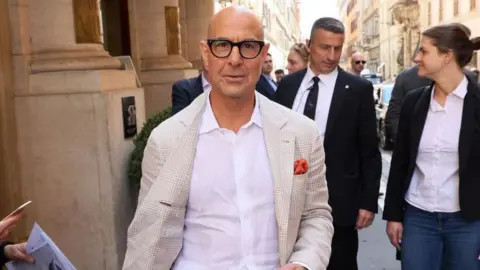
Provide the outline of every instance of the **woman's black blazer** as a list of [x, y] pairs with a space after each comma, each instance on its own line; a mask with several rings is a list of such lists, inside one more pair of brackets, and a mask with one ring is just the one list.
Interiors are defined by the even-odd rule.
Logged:
[[[431, 100], [432, 85], [414, 90], [407, 94], [402, 105], [395, 147], [392, 158], [387, 187], [383, 216], [383, 220], [402, 222], [405, 203], [405, 195], [409, 187], [416, 164], [416, 159], [419, 145]], [[480, 89], [477, 83], [469, 80], [466, 97], [465, 95], [458, 149], [459, 153], [459, 192], [460, 214], [464, 219], [469, 221], [480, 220]]]

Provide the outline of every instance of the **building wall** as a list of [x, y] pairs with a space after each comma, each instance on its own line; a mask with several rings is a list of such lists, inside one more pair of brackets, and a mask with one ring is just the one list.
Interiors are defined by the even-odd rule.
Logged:
[[348, 0], [347, 9], [346, 11], [347, 15], [347, 19], [345, 23], [348, 27], [347, 35], [346, 36], [347, 54], [349, 55], [354, 52], [358, 50], [358, 37], [362, 32], [362, 8], [361, 6], [362, 0]]
[[274, 70], [279, 69], [285, 69], [287, 62], [287, 57], [291, 46], [295, 43], [300, 41], [300, 35], [299, 16], [297, 16], [298, 8], [296, 0], [263, 0], [263, 12], [266, 34], [266, 39], [270, 44], [270, 53], [272, 54]]
[[[440, 24], [456, 22], [462, 23], [471, 29], [471, 38], [480, 36], [480, 0], [424, 0], [420, 2], [420, 17], [421, 29], [422, 31], [432, 26]], [[480, 68], [480, 56], [477, 52], [472, 61], [471, 65]]]
[[[342, 22], [344, 25], [346, 33], [346, 36], [348, 36], [350, 31], [350, 26], [351, 25], [347, 24], [348, 19], [347, 12], [348, 0], [338, 0], [337, 3], [339, 11], [339, 17]], [[339, 64], [344, 70], [348, 69], [348, 56], [347, 54], [348, 46], [346, 43], [343, 47], [343, 49], [342, 56]]]
[[380, 24], [379, 11], [379, 0], [363, 0], [363, 31], [359, 38], [361, 42], [361, 46], [365, 54], [367, 62], [366, 67], [371, 72], [376, 73], [377, 69], [380, 65], [380, 37], [379, 28]]
[[398, 45], [400, 36], [399, 31], [400, 26], [394, 23], [393, 16], [394, 15], [390, 12], [390, 8], [395, 1], [396, 0], [379, 0], [379, 32], [380, 36], [379, 40], [380, 46], [380, 71], [383, 75], [385, 79], [393, 78], [397, 74], [399, 73], [397, 59], [399, 52]]

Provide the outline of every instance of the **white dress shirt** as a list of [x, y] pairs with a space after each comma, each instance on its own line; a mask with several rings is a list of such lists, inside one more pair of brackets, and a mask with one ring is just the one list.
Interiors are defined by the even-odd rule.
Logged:
[[[319, 84], [319, 89], [315, 117], [315, 121], [322, 137], [324, 137], [331, 103], [336, 82], [338, 75], [338, 67], [334, 71], [328, 74], [321, 74], [317, 76], [320, 79]], [[292, 108], [293, 110], [303, 114], [309, 91], [308, 89], [313, 85], [313, 80], [312, 80], [315, 75], [309, 66], [300, 86], [294, 101]]]
[[273, 78], [269, 75], [263, 74], [261, 75], [264, 76], [264, 77], [268, 82], [275, 92], [277, 89], [277, 85]]
[[211, 90], [211, 86], [209, 82], [206, 78], [204, 73], [202, 71], [201, 77], [202, 81], [202, 85], [204, 92], [210, 91]]
[[257, 105], [250, 121], [241, 128], [237, 134], [230, 130], [220, 128], [212, 111], [210, 103], [208, 100], [202, 121], [193, 167], [190, 191], [185, 220], [183, 247], [173, 268], [177, 270], [231, 270], [249, 269], [254, 270], [267, 270], [277, 269], [279, 265], [278, 235], [274, 201], [274, 187], [262, 127], [261, 116]]
[[423, 210], [431, 212], [456, 212], [460, 210], [459, 201], [459, 158], [458, 149], [464, 99], [467, 92], [468, 82], [465, 76], [463, 80], [459, 85], [452, 93], [447, 96], [444, 108], [433, 99], [434, 87], [432, 94], [430, 105], [420, 143], [414, 171], [411, 183], [405, 197], [406, 201], [412, 205]]

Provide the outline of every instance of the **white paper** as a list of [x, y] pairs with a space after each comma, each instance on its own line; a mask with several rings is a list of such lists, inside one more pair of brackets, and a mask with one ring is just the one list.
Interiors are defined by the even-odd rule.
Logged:
[[60, 250], [45, 232], [35, 223], [29, 237], [27, 244], [27, 253], [31, 254], [35, 259], [35, 264], [31, 264], [23, 262], [10, 262], [6, 264], [8, 270], [77, 270]]

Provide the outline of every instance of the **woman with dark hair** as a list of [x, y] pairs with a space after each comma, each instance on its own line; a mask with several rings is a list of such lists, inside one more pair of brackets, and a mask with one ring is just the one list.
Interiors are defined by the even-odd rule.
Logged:
[[463, 68], [470, 62], [474, 50], [480, 49], [480, 38], [470, 39], [470, 30], [462, 24], [448, 24], [433, 27], [423, 32], [420, 47], [414, 61], [418, 64], [418, 75], [430, 78], [434, 82], [429, 86], [411, 91], [403, 102], [388, 182], [383, 218], [387, 221], [387, 234], [392, 244], [402, 251], [402, 269], [411, 270], [440, 270], [443, 262], [445, 267], [451, 270], [480, 270], [480, 89], [475, 81], [471, 81], [464, 75]]

